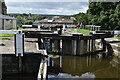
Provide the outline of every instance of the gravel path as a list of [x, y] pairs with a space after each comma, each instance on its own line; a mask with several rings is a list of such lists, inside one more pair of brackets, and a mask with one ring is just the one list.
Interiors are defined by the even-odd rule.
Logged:
[[[0, 46], [0, 53], [2, 53], [6, 54], [4, 53], [9, 54], [15, 54], [14, 40], [14, 37], [10, 37], [10, 40], [1, 40], [0, 38], [0, 44], [5, 44], [5, 46]], [[33, 38], [35, 39], [31, 38], [25, 38], [24, 41], [24, 46], [25, 50], [23, 51], [28, 52], [38, 52], [36, 47], [37, 39]]]

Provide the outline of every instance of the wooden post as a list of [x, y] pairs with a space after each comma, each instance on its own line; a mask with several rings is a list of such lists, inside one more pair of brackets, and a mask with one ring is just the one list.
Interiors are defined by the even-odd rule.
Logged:
[[18, 54], [18, 63], [19, 61], [18, 65], [19, 69], [19, 73], [23, 72], [22, 71], [22, 58], [20, 54]]
[[41, 43], [41, 38], [39, 36], [38, 41], [39, 50], [40, 49], [44, 49], [44, 46], [42, 42]]
[[50, 51], [52, 51], [53, 46], [52, 45], [53, 41], [54, 40], [50, 39]]
[[83, 52], [86, 53], [87, 53], [87, 40], [84, 40], [83, 43]]
[[54, 40], [54, 50], [58, 52], [60, 51], [60, 40]]
[[103, 47], [103, 51], [106, 51], [106, 40], [105, 42], [104, 38], [100, 39], [102, 40]]
[[88, 41], [88, 46], [87, 51], [89, 52], [90, 51], [90, 47], [92, 46], [90, 46], [91, 44], [89, 39]]
[[16, 34], [15, 35], [15, 52], [17, 57], [19, 55], [19, 53], [22, 57], [24, 53], [24, 33], [23, 35], [21, 31], [20, 31]]
[[60, 68], [62, 68], [62, 56], [60, 56]]
[[84, 42], [83, 40], [77, 40], [77, 55], [82, 55], [83, 54], [83, 50]]
[[62, 40], [62, 50], [63, 54], [71, 54], [72, 52], [72, 40]]
[[77, 44], [77, 40], [72, 40], [72, 55], [76, 55]]
[[0, 80], [2, 80], [2, 54], [0, 54]]
[[95, 51], [96, 49], [95, 44], [95, 40], [92, 39], [90, 43], [91, 43], [91, 50], [89, 51]]

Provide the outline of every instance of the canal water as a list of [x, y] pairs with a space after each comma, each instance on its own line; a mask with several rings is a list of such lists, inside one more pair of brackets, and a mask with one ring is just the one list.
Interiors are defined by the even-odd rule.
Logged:
[[79, 56], [74, 56], [62, 55], [62, 56], [55, 58], [48, 58], [48, 78], [51, 80], [54, 78], [78, 78], [76, 79], [81, 78], [91, 78], [95, 80], [97, 79], [101, 79], [108, 80], [108, 78], [113, 80], [118, 80], [118, 79], [120, 75], [119, 76], [120, 72], [119, 74], [120, 71], [119, 66], [120, 68], [119, 64], [116, 63], [117, 58], [107, 57], [109, 58], [103, 58], [101, 59], [95, 56], [86, 56], [88, 57], [81, 56], [83, 57]]

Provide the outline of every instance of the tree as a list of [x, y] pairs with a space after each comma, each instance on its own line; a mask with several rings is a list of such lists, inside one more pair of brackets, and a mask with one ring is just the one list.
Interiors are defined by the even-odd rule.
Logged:
[[25, 19], [20, 16], [15, 17], [17, 18], [19, 26], [20, 25], [22, 25], [24, 23]]
[[88, 16], [89, 23], [90, 24], [94, 25], [98, 25], [101, 26], [101, 29], [108, 29], [106, 30], [111, 29], [111, 30], [120, 29], [120, 22], [119, 24], [120, 20], [120, 3], [118, 2], [90, 2], [89, 4], [89, 8], [87, 12], [87, 14], [91, 16]]
[[38, 14], [37, 14], [33, 16], [33, 21], [38, 20], [40, 20], [44, 18], [44, 17]]

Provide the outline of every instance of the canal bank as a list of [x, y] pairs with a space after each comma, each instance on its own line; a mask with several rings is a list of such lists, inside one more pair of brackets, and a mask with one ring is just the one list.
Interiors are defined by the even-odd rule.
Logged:
[[[106, 46], [106, 53], [110, 52], [110, 54], [111, 52], [113, 56], [120, 58], [120, 41], [118, 39], [112, 38], [106, 38], [105, 40], [107, 45]], [[96, 39], [96, 48], [100, 48], [98, 49], [103, 48], [101, 47], [103, 46], [99, 45], [101, 41], [99, 38], [97, 41]]]

